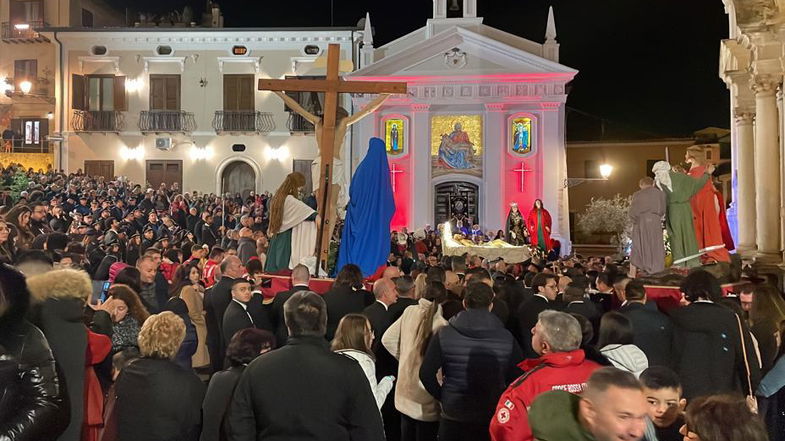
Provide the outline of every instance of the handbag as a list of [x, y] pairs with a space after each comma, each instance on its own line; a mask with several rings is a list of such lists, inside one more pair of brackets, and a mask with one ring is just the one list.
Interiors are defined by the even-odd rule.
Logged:
[[756, 415], [758, 414], [758, 404], [752, 387], [751, 380], [750, 368], [748, 363], [746, 347], [744, 336], [744, 331], [739, 316], [734, 313], [738, 326], [742, 349], [748, 387], [748, 393], [745, 398], [746, 403], [751, 412]]

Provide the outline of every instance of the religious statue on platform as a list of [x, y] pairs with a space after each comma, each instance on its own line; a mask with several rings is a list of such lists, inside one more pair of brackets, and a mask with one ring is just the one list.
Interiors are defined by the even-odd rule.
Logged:
[[265, 271], [269, 273], [273, 273], [293, 268], [305, 259], [314, 256], [317, 236], [317, 227], [314, 221], [318, 217], [316, 211], [301, 201], [297, 197], [305, 184], [305, 178], [301, 173], [295, 172], [289, 174], [276, 192], [271, 201], [269, 211], [270, 215], [268, 231], [269, 243]]
[[[721, 219], [725, 220], [724, 230], [729, 232], [725, 212], [724, 202], [710, 180], [692, 197], [690, 202], [693, 214], [695, 232], [699, 249], [703, 254], [701, 258], [702, 263], [730, 262], [730, 256], [728, 250], [732, 250], [734, 246], [731, 239], [727, 244], [723, 234], [723, 226]], [[696, 145], [688, 148], [685, 156], [686, 162], [690, 164], [690, 169], [688, 173], [691, 177], [696, 178], [703, 176], [706, 172], [707, 159], [704, 147]], [[730, 234], [726, 234], [729, 239]]]
[[510, 210], [507, 217], [506, 226], [506, 236], [507, 240], [511, 245], [518, 246], [522, 246], [526, 244], [527, 232], [524, 218], [518, 208], [518, 204], [514, 202], [510, 204]]
[[527, 217], [527, 226], [530, 236], [531, 245], [547, 252], [551, 250], [551, 241], [550, 237], [551, 233], [552, 221], [551, 217], [548, 211], [544, 208], [541, 200], [537, 199]]
[[462, 130], [462, 124], [458, 122], [454, 124], [454, 130], [449, 134], [441, 134], [441, 143], [439, 146], [439, 158], [441, 162], [449, 168], [456, 169], [470, 169], [475, 167], [473, 160], [474, 155], [473, 144], [470, 140], [468, 133]]
[[640, 190], [633, 195], [629, 211], [629, 216], [633, 224], [630, 262], [634, 269], [630, 274], [634, 274], [639, 270], [649, 276], [665, 270], [665, 248], [663, 238], [662, 221], [666, 213], [667, 205], [665, 192], [654, 186], [654, 180], [649, 177], [645, 177], [640, 180], [639, 185]]
[[[351, 115], [344, 109], [339, 106], [336, 112], [336, 120], [334, 142], [334, 155], [330, 199], [327, 203], [327, 221], [325, 233], [331, 236], [336, 223], [338, 212], [342, 213], [348, 202], [348, 185], [341, 156], [341, 151], [347, 128], [379, 108], [390, 95], [385, 93], [380, 95], [355, 114]], [[321, 142], [323, 117], [310, 113], [295, 100], [281, 91], [274, 91], [286, 104], [290, 108], [315, 126], [317, 143]], [[321, 160], [320, 154], [312, 164], [312, 182], [319, 206], [323, 204], [322, 182], [320, 182]]]
[[692, 177], [665, 161], [657, 161], [652, 169], [657, 187], [665, 193], [667, 202], [667, 213], [666, 224], [674, 266], [687, 267], [695, 267], [700, 266], [700, 254], [693, 224], [693, 215], [690, 200], [710, 179], [710, 174], [714, 169], [713, 165], [709, 165], [701, 177]]

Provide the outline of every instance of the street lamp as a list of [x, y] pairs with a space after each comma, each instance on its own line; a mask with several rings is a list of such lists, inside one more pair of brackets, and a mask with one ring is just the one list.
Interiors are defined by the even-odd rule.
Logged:
[[25, 81], [20, 82], [20, 89], [23, 94], [29, 94], [32, 88], [32, 83], [29, 81], [25, 80]]
[[581, 184], [588, 181], [607, 181], [612, 173], [613, 171], [613, 166], [607, 164], [603, 164], [599, 166], [600, 178], [569, 178], [565, 179], [563, 184], [564, 188], [570, 188]]

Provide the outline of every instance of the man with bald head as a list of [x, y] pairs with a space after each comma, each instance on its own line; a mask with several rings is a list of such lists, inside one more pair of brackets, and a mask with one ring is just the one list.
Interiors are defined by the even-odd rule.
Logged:
[[402, 273], [399, 267], [395, 266], [390, 266], [386, 267], [381, 278], [391, 280], [401, 276], [403, 274]]
[[237, 248], [238, 255], [243, 265], [247, 265], [250, 259], [254, 257], [258, 257], [257, 253], [256, 242], [253, 238], [253, 233], [251, 229], [247, 227], [244, 227], [239, 230], [239, 238]]
[[395, 284], [391, 279], [383, 278], [375, 282], [373, 288], [373, 293], [376, 301], [371, 305], [365, 308], [363, 312], [368, 318], [371, 324], [375, 335], [379, 336], [379, 340], [391, 323], [390, 320], [389, 307], [397, 301], [397, 293], [395, 289]]
[[225, 312], [232, 299], [231, 289], [235, 279], [240, 278], [243, 274], [242, 263], [238, 257], [229, 255], [220, 262], [221, 279], [205, 293], [204, 304], [206, 315], [208, 350], [210, 348], [211, 362], [215, 371], [223, 370], [223, 362], [226, 348], [222, 325]]
[[278, 347], [285, 346], [289, 336], [284, 317], [284, 303], [296, 292], [309, 290], [310, 275], [308, 267], [299, 263], [292, 270], [291, 278], [292, 288], [289, 290], [280, 292], [276, 294], [271, 307], [271, 318], [276, 338], [276, 343]]

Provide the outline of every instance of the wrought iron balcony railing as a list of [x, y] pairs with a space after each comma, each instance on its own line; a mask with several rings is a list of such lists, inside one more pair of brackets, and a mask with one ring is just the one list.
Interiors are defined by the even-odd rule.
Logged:
[[31, 21], [20, 23], [3, 22], [0, 28], [0, 35], [3, 40], [32, 40], [49, 41], [44, 37], [34, 30], [37, 28], [45, 27], [45, 23], [41, 20], [36, 21]]
[[188, 133], [196, 130], [196, 121], [193, 113], [180, 110], [151, 110], [149, 111], [141, 111], [138, 125], [141, 132], [171, 133], [178, 132]]
[[238, 132], [269, 133], [275, 129], [275, 124], [272, 114], [268, 112], [250, 111], [216, 111], [213, 120], [213, 128], [217, 133], [228, 132]]
[[79, 132], [118, 132], [123, 130], [124, 126], [124, 116], [122, 112], [118, 111], [92, 111], [74, 110], [71, 122], [72, 130]]
[[290, 132], [294, 132], [309, 133], [315, 132], [314, 125], [298, 114], [294, 113], [290, 113], [287, 123], [287, 127]]
[[37, 143], [28, 143], [26, 139], [22, 138], [13, 138], [9, 139], [0, 139], [0, 152], [5, 153], [51, 153], [52, 151], [51, 141], [41, 140]]

